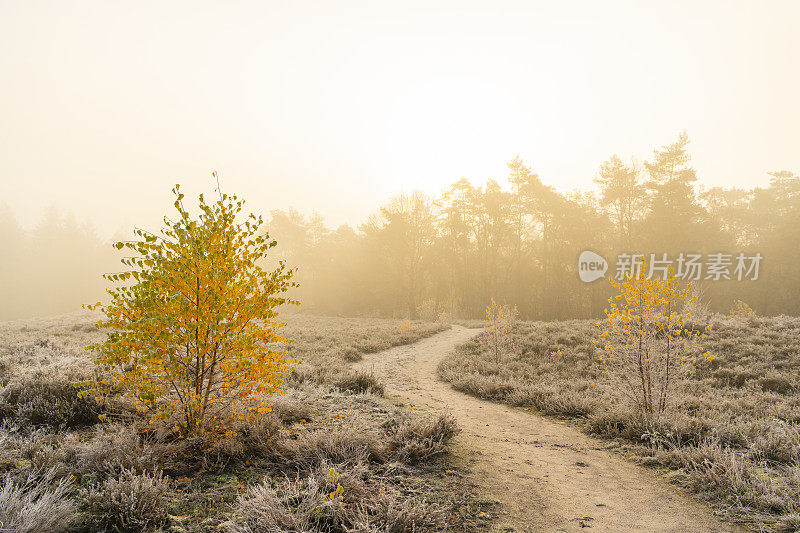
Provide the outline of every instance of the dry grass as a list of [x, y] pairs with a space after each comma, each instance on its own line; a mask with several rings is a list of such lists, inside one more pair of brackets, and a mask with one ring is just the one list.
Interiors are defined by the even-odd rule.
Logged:
[[362, 360], [363, 355], [385, 350], [397, 346], [411, 343], [449, 328], [449, 326], [441, 323], [416, 321], [410, 322], [411, 329], [401, 328], [401, 321], [395, 319], [323, 317], [300, 315], [288, 315], [286, 327], [282, 330], [285, 335], [296, 340], [289, 347], [290, 357], [314, 363], [320, 366], [332, 366], [341, 367], [344, 363]]
[[[122, 401], [103, 408], [107, 419], [101, 423], [97, 406], [81, 400], [72, 384], [92, 373], [91, 356], [81, 347], [103, 339], [86, 315], [67, 315], [48, 319], [0, 323], [0, 470], [4, 474], [0, 519], [16, 531], [69, 530], [146, 531], [150, 530], [199, 531], [222, 528], [232, 531], [386, 532], [479, 531], [486, 521], [474, 518], [480, 509], [446, 455], [447, 443], [458, 431], [451, 419], [427, 420], [415, 418], [380, 397], [383, 387], [374, 376], [350, 371], [347, 363], [369, 353], [416, 340], [442, 330], [442, 325], [419, 323], [401, 332], [400, 321], [289, 316], [286, 333], [297, 340], [290, 348], [292, 357], [305, 361], [287, 378], [288, 394], [271, 398], [274, 410], [257, 422], [231, 422], [236, 433], [224, 439], [195, 438], [178, 441], [165, 426], [147, 424]], [[329, 469], [334, 467], [344, 491], [340, 498], [330, 499]]]
[[290, 383], [295, 386], [306, 382], [331, 386], [343, 392], [383, 394], [384, 387], [373, 374], [349, 370], [349, 363], [360, 361], [364, 355], [415, 342], [450, 327], [440, 323], [416, 321], [409, 323], [411, 328], [401, 327], [401, 321], [392, 319], [324, 317], [297, 315], [290, 315], [283, 333], [296, 341], [286, 346], [290, 357], [299, 362], [293, 369], [289, 377]]
[[301, 479], [269, 480], [253, 487], [238, 500], [236, 507], [239, 520], [226, 524], [228, 531], [247, 533], [295, 531], [324, 531], [334, 533], [355, 531], [374, 532], [412, 533], [418, 531], [440, 530], [445, 524], [445, 514], [440, 506], [427, 503], [423, 499], [405, 497], [396, 488], [372, 481], [369, 468], [362, 463], [335, 466], [331, 463], [323, 463], [309, 475]]
[[89, 512], [88, 521], [92, 528], [105, 531], [138, 532], [155, 530], [166, 524], [168, 517], [168, 483], [160, 472], [153, 474], [136, 472], [132, 470], [123, 470], [118, 477], [109, 478], [100, 483], [90, 485], [85, 491], [82, 504]]
[[41, 472], [33, 470], [29, 472], [26, 481], [17, 482], [7, 474], [0, 490], [0, 530], [18, 533], [37, 533], [41, 531], [56, 532], [66, 530], [72, 523], [74, 504], [69, 498], [70, 488], [69, 480], [63, 479], [54, 482], [54, 475], [51, 471]]
[[[475, 339], [440, 364], [439, 375], [456, 389], [487, 399], [536, 410], [545, 414], [573, 419], [591, 433], [617, 439], [646, 463], [670, 469], [670, 477], [713, 501], [733, 519], [769, 529], [794, 531], [800, 510], [800, 344], [800, 318], [728, 318], [716, 315], [711, 321], [712, 332], [704, 346], [716, 356], [714, 361], [698, 363], [698, 371], [688, 381], [676, 384], [669, 413], [648, 422], [636, 416], [603, 377], [591, 342], [598, 332], [593, 321], [520, 322], [515, 329], [517, 353], [496, 364], [493, 355]], [[552, 358], [551, 352], [560, 350], [562, 355]]]

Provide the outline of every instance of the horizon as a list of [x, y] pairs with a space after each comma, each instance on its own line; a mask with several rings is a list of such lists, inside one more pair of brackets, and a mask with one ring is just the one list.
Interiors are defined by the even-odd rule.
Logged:
[[[7, 83], [0, 89], [0, 107], [5, 117], [0, 150], [5, 166], [0, 195], [26, 229], [34, 226], [51, 206], [90, 223], [105, 236], [163, 216], [172, 186], [180, 182], [190, 194], [212, 189], [211, 170], [220, 171], [227, 190], [239, 192], [258, 213], [291, 205], [306, 215], [318, 211], [333, 228], [345, 223], [355, 228], [395, 194], [419, 189], [432, 196], [463, 176], [480, 185], [490, 178], [505, 182], [507, 161], [517, 154], [548, 184], [560, 191], [595, 189], [592, 182], [601, 163], [614, 154], [643, 161], [686, 129], [692, 140], [690, 151], [701, 185], [750, 188], [768, 185], [768, 171], [799, 170], [800, 108], [790, 104], [800, 89], [800, 75], [785, 66], [795, 64], [800, 40], [791, 23], [800, 13], [797, 3], [775, 2], [759, 8], [742, 2], [676, 3], [656, 8], [622, 1], [602, 8], [587, 2], [575, 7], [507, 2], [492, 7], [474, 3], [410, 4], [401, 11], [358, 1], [334, 7], [242, 2], [230, 10], [210, 3], [138, 4], [136, 9], [96, 2], [81, 3], [82, 10], [54, 2], [39, 4], [2, 2], [0, 42], [8, 52], [0, 60]], [[126, 198], [124, 204], [107, 207], [115, 197]]]
[[[70, 219], [94, 232], [103, 240], [113, 240], [132, 232], [135, 227], [148, 228], [153, 231], [163, 227], [163, 217], [168, 216], [172, 209], [172, 201], [169, 190], [165, 190], [163, 201], [164, 214], [154, 214], [155, 218], [150, 217], [154, 227], [140, 223], [127, 224], [121, 223], [116, 226], [102, 226], [90, 217], [81, 217], [73, 210], [53, 203], [42, 208], [37, 218], [30, 213], [22, 216], [4, 200], [0, 201], [0, 208], [8, 208], [10, 213], [25, 232], [33, 231], [51, 212], [63, 220]], [[224, 181], [220, 181], [220, 187], [225, 193], [235, 194], [246, 201], [247, 205], [254, 214], [264, 216], [268, 221], [272, 212], [276, 210], [287, 212], [294, 210], [307, 218], [319, 214], [326, 228], [333, 230], [343, 226], [347, 226], [358, 232], [363, 224], [367, 223], [370, 217], [378, 212], [382, 206], [386, 205], [393, 199], [400, 195], [419, 191], [431, 198], [437, 198], [461, 177], [456, 179], [435, 191], [421, 189], [397, 190], [377, 203], [358, 220], [352, 217], [338, 222], [333, 221], [317, 210], [307, 211], [294, 204], [265, 206], [263, 211], [252, 209], [252, 202], [238, 191], [227, 188]], [[216, 191], [216, 183], [209, 170], [207, 188], [202, 188], [195, 182], [186, 187], [184, 183], [174, 183], [167, 188], [171, 190], [176, 184], [181, 186], [184, 191], [191, 188], [187, 196], [194, 201], [200, 193], [207, 195]], [[546, 177], [539, 175], [543, 184], [551, 187], [561, 194], [576, 192], [589, 192], [596, 195], [600, 190], [595, 181], [583, 188], [560, 188], [557, 183], [549, 183]], [[473, 186], [484, 187], [491, 179], [499, 183], [504, 190], [508, 190], [508, 174], [502, 176], [479, 179], [464, 176]], [[768, 187], [772, 172], [790, 169], [774, 169], [765, 173], [765, 182], [747, 187], [736, 187], [745, 190]], [[728, 189], [724, 184], [710, 186], [698, 177], [697, 184], [698, 191], [702, 191], [717, 187]], [[642, 159], [629, 158], [626, 162], [635, 159], [639, 163]]]

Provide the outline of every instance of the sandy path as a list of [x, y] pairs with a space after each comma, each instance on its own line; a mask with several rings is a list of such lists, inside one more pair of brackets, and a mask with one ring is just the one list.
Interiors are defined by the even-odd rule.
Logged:
[[455, 326], [450, 330], [410, 345], [402, 346], [368, 356], [355, 367], [372, 370], [388, 385], [388, 395], [424, 411], [437, 412], [449, 409], [464, 429], [453, 448], [457, 456], [468, 462], [473, 483], [485, 490], [485, 496], [501, 503], [500, 529], [508, 531], [578, 531], [587, 528], [597, 531], [649, 531], [688, 532], [743, 531], [714, 517], [709, 507], [670, 485], [651, 471], [633, 464], [603, 448], [604, 443], [560, 422], [499, 404], [488, 402], [457, 392], [435, 378], [437, 365], [455, 346], [468, 340], [477, 331]]

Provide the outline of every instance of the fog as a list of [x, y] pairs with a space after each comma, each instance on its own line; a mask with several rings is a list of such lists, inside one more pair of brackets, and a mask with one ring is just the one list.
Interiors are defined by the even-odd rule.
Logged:
[[[212, 3], [0, 2], [0, 115], [0, 251], [0, 320], [68, 312], [103, 296], [101, 273], [116, 270], [119, 257], [109, 244], [116, 238], [130, 238], [134, 227], [156, 230], [171, 208], [170, 187], [180, 182], [189, 198], [214, 189], [211, 170], [220, 171], [223, 190], [244, 196], [251, 211], [266, 215], [280, 255], [299, 268], [300, 294], [305, 310], [329, 314], [412, 316], [446, 310], [456, 316], [476, 316], [491, 297], [517, 306], [525, 318], [585, 317], [600, 313], [609, 284], [579, 280], [578, 255], [590, 249], [608, 260], [611, 276], [619, 253], [651, 255], [731, 254], [730, 280], [699, 279], [709, 306], [724, 312], [739, 298], [763, 314], [797, 313], [798, 266], [800, 107], [798, 3], [676, 2], [659, 6], [630, 2], [595, 3], [479, 2], [404, 3], [402, 7], [370, 2], [325, 4], [264, 2]], [[735, 280], [736, 256], [763, 256], [758, 280]]]

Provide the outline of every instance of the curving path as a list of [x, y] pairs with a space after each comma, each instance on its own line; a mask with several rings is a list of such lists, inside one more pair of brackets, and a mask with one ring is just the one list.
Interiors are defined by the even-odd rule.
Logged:
[[692, 532], [737, 532], [745, 530], [715, 518], [708, 505], [694, 499], [647, 469], [633, 464], [603, 447], [603, 442], [592, 438], [565, 424], [532, 413], [468, 396], [437, 380], [437, 364], [456, 346], [468, 340], [478, 332], [455, 325], [452, 329], [412, 344], [369, 355], [354, 367], [374, 371], [387, 385], [387, 395], [408, 403], [417, 409], [434, 413], [447, 410], [457, 419], [463, 430], [455, 442], [454, 453], [469, 464], [471, 480], [487, 497], [500, 503], [501, 513], [496, 526], [503, 531], [591, 531]]

